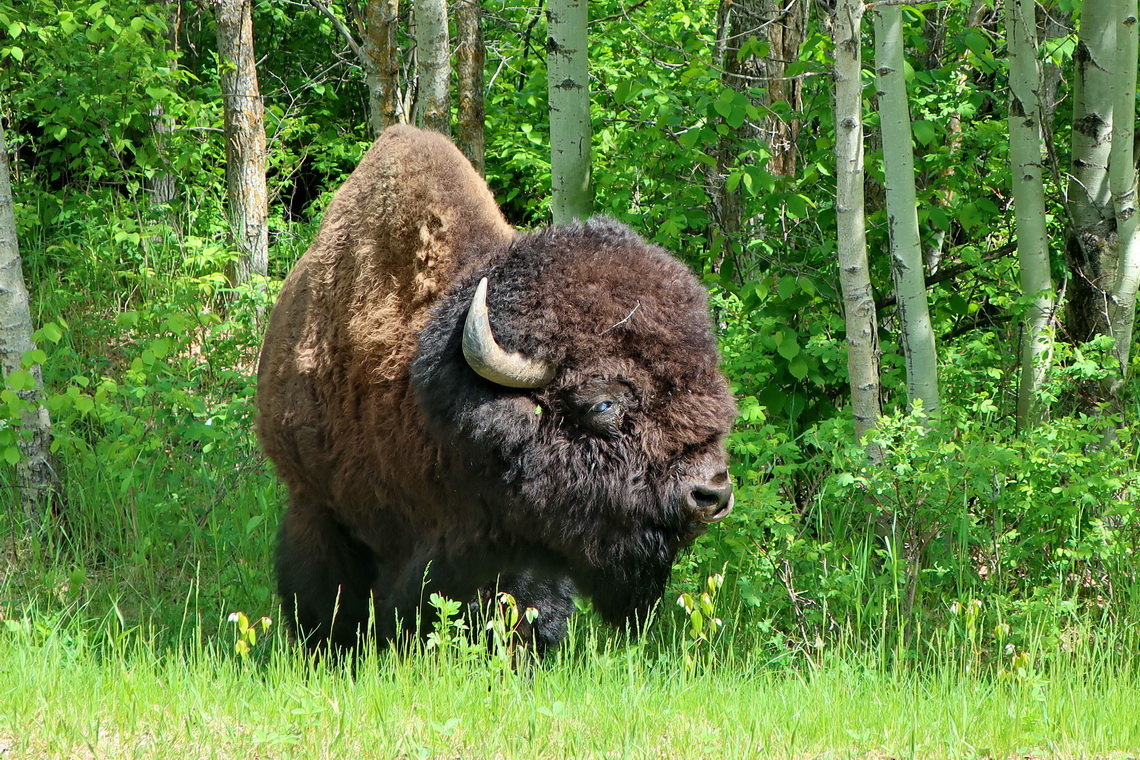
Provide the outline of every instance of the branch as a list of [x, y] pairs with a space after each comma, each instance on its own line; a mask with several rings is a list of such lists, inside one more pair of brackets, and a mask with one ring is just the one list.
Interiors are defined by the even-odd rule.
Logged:
[[877, 0], [873, 2], [864, 3], [864, 10], [872, 10], [877, 7], [890, 6], [908, 6], [931, 5], [943, 5], [947, 4], [948, 0]]
[[340, 34], [346, 41], [350, 48], [357, 57], [363, 67], [368, 70], [369, 58], [357, 40], [353, 37], [352, 33], [331, 11], [326, 4], [319, 0], [309, 0], [310, 4], [328, 18]]
[[[951, 267], [945, 268], [925, 279], [925, 287], [929, 288], [944, 281], [949, 280], [974, 269], [980, 265], [960, 263]], [[1017, 248], [1016, 241], [1012, 241], [986, 254], [981, 263], [989, 263], [1015, 252]], [[897, 297], [892, 295], [876, 301], [876, 310], [881, 310], [888, 307], [893, 306], [897, 303]]]

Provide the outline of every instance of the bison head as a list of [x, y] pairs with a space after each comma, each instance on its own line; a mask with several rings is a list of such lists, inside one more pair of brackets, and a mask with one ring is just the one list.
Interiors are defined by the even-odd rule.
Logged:
[[721, 372], [703, 287], [682, 263], [613, 220], [599, 219], [520, 236], [488, 267], [461, 276], [422, 331], [411, 380], [430, 429], [451, 461], [439, 471], [448, 473], [456, 501], [490, 517], [492, 538], [523, 564], [541, 563], [555, 573], [568, 575], [610, 622], [642, 617], [661, 595], [677, 552], [732, 509], [732, 485], [726, 470], [724, 440], [734, 416], [734, 405]]

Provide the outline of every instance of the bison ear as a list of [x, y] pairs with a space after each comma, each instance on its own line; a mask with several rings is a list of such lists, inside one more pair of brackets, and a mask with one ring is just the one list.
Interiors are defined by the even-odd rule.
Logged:
[[492, 382], [506, 387], [531, 389], [544, 387], [553, 378], [556, 368], [545, 361], [529, 358], [515, 352], [508, 352], [499, 345], [492, 334], [487, 303], [488, 280], [484, 277], [480, 281], [468, 310], [463, 333], [462, 348], [466, 361], [477, 374]]

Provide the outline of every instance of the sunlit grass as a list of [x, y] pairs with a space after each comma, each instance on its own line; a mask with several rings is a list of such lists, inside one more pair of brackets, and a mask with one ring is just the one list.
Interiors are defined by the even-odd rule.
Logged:
[[4, 621], [0, 638], [0, 754], [15, 757], [183, 758], [190, 757], [661, 757], [665, 758], [824, 757], [1124, 757], [1140, 749], [1140, 685], [1125, 639], [1111, 636], [1080, 653], [1015, 670], [967, 669], [953, 651], [927, 665], [883, 667], [855, 649], [823, 653], [774, 666], [738, 652], [722, 652], [716, 665], [685, 667], [683, 655], [671, 644], [637, 645], [590, 626], [577, 626], [564, 652], [538, 668], [515, 672], [491, 655], [472, 656], [457, 649], [371, 654], [353, 663], [311, 662], [274, 632], [258, 641], [248, 659], [234, 652], [234, 626], [220, 619], [216, 629], [190, 631], [181, 644], [161, 645], [143, 629], [123, 630], [116, 619], [55, 621], [33, 614]]

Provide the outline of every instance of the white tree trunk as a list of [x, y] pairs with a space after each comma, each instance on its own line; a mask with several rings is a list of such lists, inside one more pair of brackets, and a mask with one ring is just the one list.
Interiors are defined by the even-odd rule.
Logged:
[[224, 104], [227, 191], [230, 229], [239, 255], [228, 274], [231, 284], [240, 285], [250, 281], [254, 274], [263, 276], [267, 274], [268, 246], [266, 168], [266, 146], [263, 105], [259, 91], [255, 63], [250, 0], [216, 0], [216, 33], [221, 73], [220, 78]]
[[[6, 381], [15, 373], [25, 369], [23, 363], [25, 355], [35, 349], [28, 294], [23, 276], [18, 244], [9, 166], [3, 124], [0, 120], [0, 367]], [[58, 476], [50, 460], [51, 424], [49, 413], [42, 403], [43, 387], [41, 368], [36, 364], [27, 370], [31, 378], [31, 387], [17, 392], [24, 405], [20, 421], [19, 459], [16, 464], [16, 480], [25, 517], [33, 527], [41, 524], [58, 493]]]
[[1110, 333], [1107, 304], [1115, 269], [1111, 239], [1115, 222], [1108, 173], [1112, 141], [1114, 98], [1121, 73], [1116, 66], [1116, 2], [1112, 0], [1085, 0], [1082, 6], [1078, 44], [1074, 52], [1072, 157], [1067, 194], [1068, 209], [1074, 225], [1066, 243], [1066, 257], [1072, 276], [1068, 291], [1066, 329], [1078, 343]]
[[1038, 59], [1034, 0], [1006, 0], [1006, 23], [1008, 48], [1010, 93], [1009, 122], [1011, 168], [1022, 291], [1025, 298], [1033, 298], [1033, 303], [1024, 318], [1021, 351], [1021, 379], [1018, 397], [1017, 416], [1019, 427], [1026, 428], [1035, 424], [1038, 416], [1037, 397], [1051, 358], [1052, 334], [1050, 327], [1054, 309], [1054, 298], [1049, 256], [1042, 172], [1040, 89], [1042, 80]]
[[[860, 440], [875, 427], [881, 414], [879, 352], [877, 318], [869, 272], [865, 231], [861, 56], [861, 24], [863, 5], [862, 0], [838, 0], [834, 24], [837, 140], [836, 144], [838, 260], [845, 310], [849, 378], [856, 439]], [[877, 448], [869, 452], [875, 462], [879, 459]]]
[[591, 164], [592, 125], [590, 120], [587, 43], [588, 0], [549, 0], [547, 9], [548, 25], [547, 58], [551, 145], [551, 162], [554, 223], [561, 223], [588, 217], [592, 211]]
[[906, 362], [908, 400], [911, 406], [920, 401], [925, 412], [932, 417], [940, 410], [935, 340], [928, 309], [919, 233], [914, 176], [911, 125], [906, 93], [902, 38], [902, 7], [897, 5], [880, 5], [875, 8], [876, 67], [886, 186], [886, 201], [890, 239], [891, 268], [896, 288], [901, 340]]
[[448, 31], [447, 8], [445, 0], [415, 0], [413, 8], [415, 18], [417, 95], [414, 109], [415, 121], [419, 126], [451, 135], [450, 64], [450, 49]]
[[1114, 110], [1112, 149], [1110, 160], [1110, 186], [1113, 198], [1119, 244], [1115, 281], [1109, 304], [1109, 322], [1117, 355], [1121, 364], [1122, 382], [1128, 371], [1135, 318], [1137, 290], [1140, 280], [1140, 219], [1137, 213], [1137, 176], [1134, 152], [1135, 122], [1135, 95], [1137, 83], [1137, 0], [1119, 0], [1116, 37], [1119, 72]]

